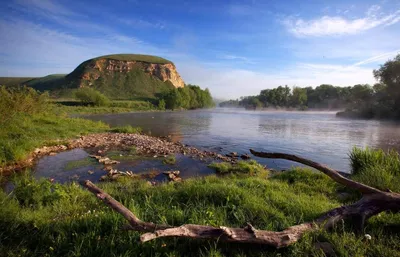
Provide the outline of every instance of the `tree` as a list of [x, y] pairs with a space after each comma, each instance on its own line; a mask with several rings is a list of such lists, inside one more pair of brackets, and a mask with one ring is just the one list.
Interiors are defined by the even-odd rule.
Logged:
[[397, 107], [400, 106], [400, 53], [393, 60], [389, 60], [378, 69], [373, 71], [374, 76], [378, 81], [386, 86], [389, 99], [393, 101], [393, 108], [397, 110], [395, 110], [397, 117], [400, 117], [400, 108]]
[[291, 103], [293, 107], [297, 107], [304, 108], [307, 104], [307, 92], [306, 88], [294, 87], [292, 91], [291, 102]]

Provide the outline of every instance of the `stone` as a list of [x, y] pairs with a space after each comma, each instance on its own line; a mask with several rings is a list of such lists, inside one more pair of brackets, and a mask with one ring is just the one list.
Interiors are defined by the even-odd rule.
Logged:
[[252, 159], [250, 158], [252, 157], [248, 154], [242, 154], [240, 157], [244, 160]]

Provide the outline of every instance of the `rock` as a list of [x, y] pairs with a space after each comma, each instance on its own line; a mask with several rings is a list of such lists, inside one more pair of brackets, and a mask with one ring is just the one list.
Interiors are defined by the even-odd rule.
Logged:
[[51, 152], [50, 151], [49, 156], [54, 156], [58, 154], [55, 152]]
[[251, 156], [248, 154], [242, 154], [240, 157], [245, 160], [251, 159]]
[[90, 175], [94, 174], [94, 171], [89, 170], [88, 173]]
[[59, 146], [60, 150], [64, 151], [68, 149], [68, 147], [64, 145], [61, 145]]
[[169, 171], [163, 172], [163, 174], [167, 175], [170, 181], [176, 182], [180, 182], [182, 180], [179, 176], [180, 172], [179, 170], [175, 171]]

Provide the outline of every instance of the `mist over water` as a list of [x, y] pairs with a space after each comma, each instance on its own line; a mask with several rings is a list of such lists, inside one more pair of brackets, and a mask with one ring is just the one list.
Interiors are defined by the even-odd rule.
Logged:
[[[234, 151], [240, 153], [248, 153], [249, 148], [262, 151], [291, 153], [323, 163], [341, 171], [349, 171], [348, 155], [353, 146], [363, 147], [368, 146], [376, 148], [400, 150], [400, 123], [388, 121], [366, 120], [357, 120], [337, 118], [334, 112], [321, 112], [247, 111], [239, 109], [222, 109], [170, 112], [156, 112], [97, 115], [84, 116], [85, 118], [104, 121], [112, 126], [130, 125], [142, 127], [144, 133], [156, 136], [171, 136], [172, 140], [204, 149], [220, 152], [224, 154]], [[271, 168], [280, 169], [286, 169], [296, 164], [292, 162], [280, 160], [255, 159]]]

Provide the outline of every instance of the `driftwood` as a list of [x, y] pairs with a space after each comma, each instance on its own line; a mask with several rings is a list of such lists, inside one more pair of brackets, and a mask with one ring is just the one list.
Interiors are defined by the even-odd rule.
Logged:
[[322, 172], [327, 175], [335, 181], [347, 187], [357, 190], [364, 195], [360, 200], [353, 204], [336, 208], [329, 211], [314, 221], [293, 226], [279, 232], [262, 230], [255, 229], [251, 224], [247, 224], [244, 228], [216, 227], [202, 225], [186, 224], [176, 227], [165, 225], [161, 225], [142, 221], [138, 218], [128, 209], [105, 192], [89, 181], [85, 181], [84, 186], [87, 188], [106, 204], [124, 216], [128, 220], [129, 224], [126, 229], [145, 232], [140, 238], [141, 242], [145, 242], [162, 237], [182, 237], [198, 239], [211, 239], [228, 242], [249, 243], [268, 245], [278, 248], [285, 247], [294, 243], [300, 239], [305, 232], [312, 231], [322, 227], [326, 229], [330, 228], [339, 221], [351, 218], [358, 223], [357, 225], [358, 229], [362, 230], [366, 220], [372, 216], [385, 211], [400, 212], [400, 193], [385, 192], [344, 177], [336, 171], [318, 163], [293, 155], [281, 153], [272, 153], [258, 152], [250, 150], [253, 155], [264, 158], [276, 158], [289, 160], [304, 164], [314, 168]]

